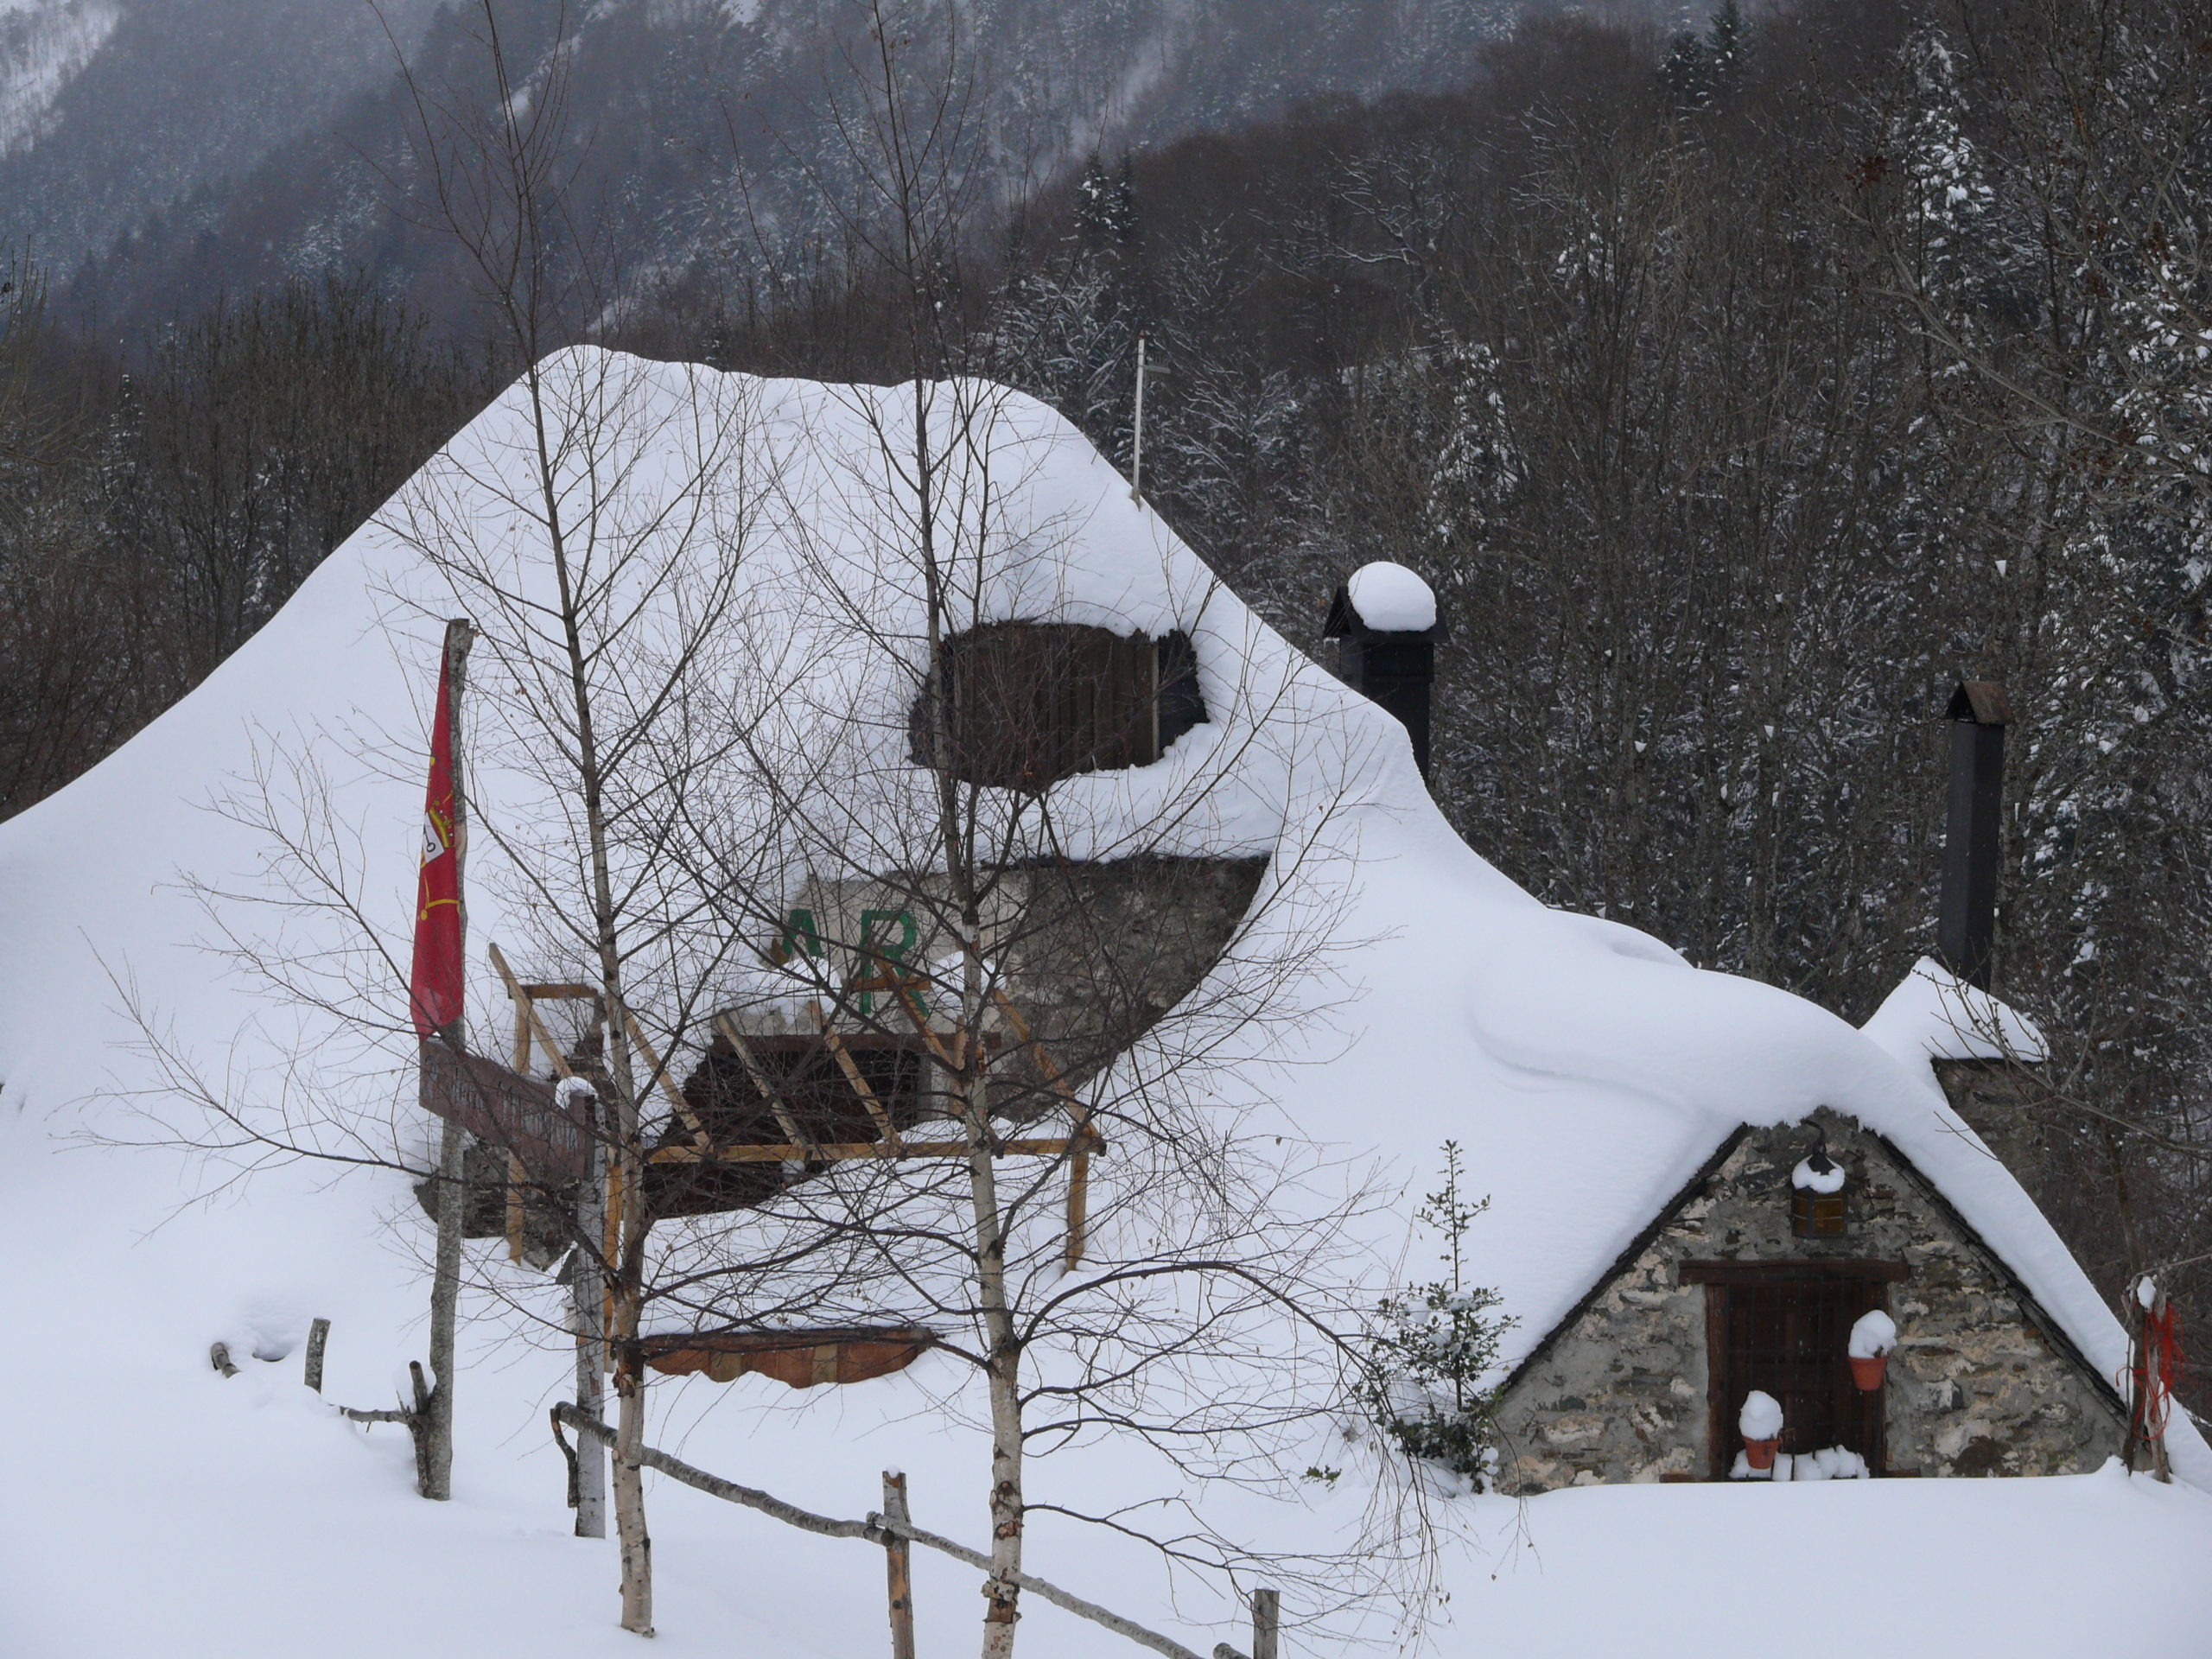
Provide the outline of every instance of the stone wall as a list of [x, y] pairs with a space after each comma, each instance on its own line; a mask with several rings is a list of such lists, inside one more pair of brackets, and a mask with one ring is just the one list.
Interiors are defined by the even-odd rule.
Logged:
[[[1149, 856], [1098, 862], [1073, 861], [996, 872], [983, 921], [984, 953], [1004, 971], [1008, 996], [1070, 1081], [1079, 1084], [1109, 1064], [1194, 989], [1221, 958], [1255, 899], [1268, 861], [1263, 858], [1176, 858]], [[792, 913], [805, 918], [810, 945], [827, 957], [832, 972], [861, 971], [856, 944], [862, 938], [898, 946], [906, 962], [938, 963], [957, 948], [933, 912], [934, 881], [818, 881], [808, 884]], [[761, 1034], [812, 1033], [812, 1020], [796, 1001], [772, 999], [734, 1011], [741, 1029]], [[887, 995], [877, 994], [845, 1010], [842, 1018], [901, 1036], [911, 1029]], [[1044, 1098], [1041, 1078], [1018, 1092]], [[995, 1010], [985, 1017], [988, 1027], [1002, 1027]]]
[[2037, 1079], [2036, 1068], [2007, 1060], [1936, 1059], [1932, 1064], [1936, 1077], [1952, 1107], [2032, 1194], [2043, 1192], [2048, 1175], [2048, 1127], [2051, 1118], [2050, 1096]]
[[1510, 1381], [1501, 1401], [1502, 1489], [1528, 1493], [1569, 1484], [1707, 1478], [1710, 1470], [1707, 1287], [1681, 1282], [1680, 1266], [1688, 1261], [1783, 1262], [1822, 1257], [1902, 1262], [1909, 1273], [1885, 1290], [1901, 1337], [1884, 1390], [1887, 1472], [1927, 1475], [2052, 1474], [2088, 1470], [2120, 1449], [2125, 1432], [2118, 1401], [1939, 1196], [1885, 1141], [1825, 1109], [1815, 1118], [1827, 1131], [1829, 1152], [1850, 1172], [1851, 1230], [1840, 1238], [1806, 1239], [1790, 1234], [1789, 1173], [1812, 1144], [1807, 1128], [1743, 1130]]

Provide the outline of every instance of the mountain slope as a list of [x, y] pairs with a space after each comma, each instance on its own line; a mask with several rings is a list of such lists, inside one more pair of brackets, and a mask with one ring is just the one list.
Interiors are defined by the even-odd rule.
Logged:
[[23, 0], [0, 13], [0, 238], [65, 265], [132, 227], [154, 209], [199, 190], [219, 188], [296, 137], [323, 130], [347, 95], [390, 74], [395, 40], [411, 47], [435, 0], [393, 0], [378, 7], [315, 0]]
[[[106, 319], [142, 320], [226, 288], [332, 269], [368, 269], [442, 308], [459, 302], [435, 271], [442, 255], [388, 211], [410, 173], [406, 145], [415, 118], [375, 13], [307, 0], [138, 0], [35, 118], [27, 89], [20, 142], [0, 159], [0, 226], [67, 269], [98, 256], [79, 281], [79, 303]], [[866, 34], [866, 10], [854, 0], [768, 0], [742, 8], [702, 0], [614, 0], [582, 10], [499, 0], [503, 41], [517, 85], [537, 84], [563, 29], [580, 215], [632, 272], [757, 257], [756, 231], [804, 232], [809, 194], [842, 189], [849, 160], [823, 110], [853, 79], [846, 49]], [[1258, 10], [1228, 0], [988, 0], [956, 13], [971, 128], [998, 192], [1017, 194], [1085, 155], [1275, 113], [1302, 97], [1456, 86], [1476, 73], [1478, 49], [1540, 0], [1294, 0]], [[484, 32], [473, 6], [427, 14], [429, 0], [410, 0], [384, 13], [425, 86], [483, 95]], [[55, 41], [76, 38], [120, 0], [35, 0]], [[924, 41], [943, 32], [937, 8], [893, 8]]]

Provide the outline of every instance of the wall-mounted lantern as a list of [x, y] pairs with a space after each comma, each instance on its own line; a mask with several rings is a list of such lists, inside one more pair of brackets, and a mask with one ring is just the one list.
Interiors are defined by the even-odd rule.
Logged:
[[1791, 1173], [1790, 1212], [1793, 1235], [1801, 1237], [1830, 1237], [1845, 1236], [1848, 1227], [1847, 1174], [1842, 1165], [1827, 1155], [1824, 1129], [1815, 1127], [1815, 1141], [1808, 1155], [1796, 1165]]

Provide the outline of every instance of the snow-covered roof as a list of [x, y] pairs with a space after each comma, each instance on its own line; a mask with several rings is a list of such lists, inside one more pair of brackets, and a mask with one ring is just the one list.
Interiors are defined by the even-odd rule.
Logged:
[[2044, 1037], [2031, 1021], [1986, 992], [1962, 981], [1932, 959], [1923, 957], [1860, 1029], [1891, 1055], [1909, 1064], [1924, 1060], [2011, 1060], [2036, 1065], [2048, 1058]]
[[[1238, 1104], [1279, 1114], [1287, 1130], [1383, 1163], [1410, 1192], [1428, 1190], [1445, 1140], [1460, 1143], [1470, 1192], [1492, 1199], [1471, 1235], [1472, 1272], [1517, 1319], [1502, 1362], [1522, 1358], [1739, 1124], [1787, 1124], [1827, 1105], [1890, 1137], [1938, 1185], [2100, 1370], [2124, 1363], [2123, 1332], [2044, 1217], [1946, 1103], [1929, 1066], [1923, 992], [1861, 1031], [1783, 990], [1693, 967], [1662, 942], [1615, 923], [1544, 907], [1468, 848], [1431, 803], [1399, 724], [1306, 659], [1229, 594], [1078, 435], [1046, 408], [1011, 395], [994, 403], [988, 442], [970, 459], [1006, 485], [1007, 558], [976, 597], [985, 616], [1046, 617], [1192, 638], [1211, 717], [1153, 766], [1064, 784], [1087, 852], [1109, 855], [1210, 766], [1227, 779], [1179, 829], [1174, 850], [1249, 853], [1296, 847], [1334, 934], [1332, 985]], [[13, 1368], [16, 1412], [64, 1448], [107, 1442], [150, 1492], [195, 1445], [240, 1445], [222, 1398], [200, 1383], [210, 1336], [284, 1349], [314, 1313], [334, 1318], [333, 1395], [378, 1402], [391, 1357], [416, 1351], [417, 1280], [375, 1221], [412, 1203], [395, 1179], [329, 1184], [325, 1170], [281, 1170], [194, 1205], [207, 1175], [162, 1152], [65, 1151], [73, 1139], [150, 1139], [180, 1081], [148, 1052], [151, 1029], [220, 1086], [375, 1088], [404, 1098], [404, 1077], [359, 1038], [272, 1005], [209, 944], [246, 909], [313, 963], [334, 944], [295, 912], [221, 897], [270, 899], [268, 836], [236, 810], [240, 778], [332, 828], [360, 892], [404, 942], [418, 852], [421, 739], [443, 603], [390, 514], [335, 552], [273, 620], [194, 693], [74, 785], [1, 828], [0, 1239], [37, 1352], [80, 1359], [67, 1389], [52, 1389], [45, 1363]], [[550, 366], [616, 406], [636, 452], [622, 477], [639, 523], [715, 431], [744, 437], [715, 464], [739, 471], [775, 457], [776, 491], [752, 498], [755, 604], [741, 648], [785, 652], [785, 715], [838, 710], [855, 777], [900, 771], [909, 684], [839, 645], [854, 620], [813, 603], [826, 569], [870, 591], [869, 625], [898, 638], [915, 604], [891, 516], [842, 489], [912, 405], [902, 391], [771, 382], [579, 352]], [[690, 1422], [694, 1442], [835, 1513], [865, 1506], [820, 1484], [875, 1458], [925, 1466], [931, 1437], [889, 1381], [848, 1389], [831, 1412], [779, 1420], [772, 1449], [729, 1416]], [[513, 393], [482, 414], [417, 482], [498, 528], [515, 519], [489, 484], [527, 463]], [[558, 1357], [533, 1370], [512, 1360], [463, 1398], [491, 1443], [540, 1414], [536, 1390], [560, 1388]], [[525, 923], [484, 835], [472, 853], [471, 940], [520, 937]], [[527, 779], [477, 777], [479, 818], [543, 809]], [[2170, 1437], [2177, 1472], [2212, 1488], [2212, 1453], [2177, 1420]], [[472, 1020], [500, 1030], [499, 996], [480, 974]], [[1395, 1268], [1406, 1236], [1385, 1228], [1376, 1258]], [[270, 1421], [276, 1446], [308, 1433]]]

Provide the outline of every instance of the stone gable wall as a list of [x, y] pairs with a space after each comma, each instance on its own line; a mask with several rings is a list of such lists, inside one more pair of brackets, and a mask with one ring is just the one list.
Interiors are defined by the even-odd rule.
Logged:
[[1838, 1239], [1797, 1239], [1789, 1232], [1789, 1173], [1811, 1145], [1805, 1127], [1749, 1130], [1680, 1208], [1512, 1381], [1500, 1404], [1502, 1490], [1529, 1493], [1569, 1484], [1707, 1478], [1709, 1468], [1706, 1287], [1680, 1282], [1681, 1262], [1728, 1258], [1764, 1262], [1828, 1257], [1904, 1262], [1910, 1276], [1885, 1287], [1900, 1338], [1884, 1391], [1888, 1469], [1927, 1476], [2069, 1473], [2092, 1468], [2121, 1449], [2125, 1427], [2115, 1399], [2095, 1383], [2069, 1345], [2045, 1331], [2006, 1274], [1911, 1168], [1851, 1119], [1822, 1109], [1829, 1152], [1850, 1171], [1851, 1231]]

